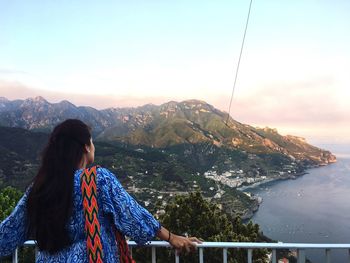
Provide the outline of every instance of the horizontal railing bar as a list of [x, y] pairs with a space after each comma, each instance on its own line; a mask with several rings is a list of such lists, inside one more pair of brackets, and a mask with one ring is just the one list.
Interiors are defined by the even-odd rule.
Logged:
[[[290, 248], [299, 249], [297, 248], [304, 249], [350, 249], [350, 244], [333, 244], [299, 243], [262, 243], [240, 242], [204, 242], [196, 246], [199, 248], [257, 248], [264, 248], [279, 249]], [[163, 241], [151, 241], [145, 246], [164, 247], [170, 247], [170, 243]], [[29, 246], [36, 245], [35, 241], [31, 240], [25, 242], [24, 245]], [[133, 241], [128, 241], [128, 245], [132, 247], [135, 246], [139, 246]]]

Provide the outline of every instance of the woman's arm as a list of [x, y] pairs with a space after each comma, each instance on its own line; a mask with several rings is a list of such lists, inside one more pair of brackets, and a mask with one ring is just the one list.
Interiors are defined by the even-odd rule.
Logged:
[[155, 237], [161, 227], [160, 223], [144, 208], [134, 199], [127, 193], [113, 174], [105, 168], [98, 168], [98, 176], [100, 191], [102, 202], [102, 208], [104, 213], [112, 215], [115, 227], [123, 234], [129, 237], [139, 244], [143, 245]]
[[10, 216], [5, 219], [0, 225], [0, 257], [6, 256], [12, 254], [18, 246], [23, 244], [26, 238], [26, 206], [27, 194], [25, 194], [20, 200]]

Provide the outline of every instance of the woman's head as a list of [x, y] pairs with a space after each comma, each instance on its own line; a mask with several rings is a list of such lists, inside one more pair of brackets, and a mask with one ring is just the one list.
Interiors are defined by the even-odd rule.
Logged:
[[46, 155], [55, 155], [55, 157], [61, 159], [62, 161], [68, 158], [72, 158], [72, 160], [75, 160], [76, 168], [80, 168], [90, 164], [94, 161], [94, 153], [95, 149], [92, 142], [91, 133], [91, 128], [81, 121], [76, 119], [69, 119], [56, 126], [51, 134], [48, 145], [45, 152], [43, 158]]
[[71, 241], [66, 228], [67, 224], [72, 212], [73, 203], [74, 179], [74, 175], [78, 168], [83, 168], [94, 161], [94, 153], [95, 149], [91, 137], [91, 130], [86, 124], [79, 120], [75, 119], [68, 119], [55, 127], [43, 152], [41, 165], [35, 178], [28, 197], [27, 206], [28, 213], [27, 213], [29, 225], [28, 234], [36, 239], [40, 250], [48, 251], [50, 253], [54, 253], [70, 245]]

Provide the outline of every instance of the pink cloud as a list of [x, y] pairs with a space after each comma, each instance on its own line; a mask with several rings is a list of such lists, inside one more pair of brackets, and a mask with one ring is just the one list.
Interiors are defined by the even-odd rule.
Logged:
[[[240, 96], [239, 94], [234, 97], [231, 109], [231, 114], [235, 119], [250, 123], [263, 123], [298, 124], [310, 123], [314, 124], [329, 123], [340, 123], [349, 121], [350, 111], [350, 107], [343, 107], [339, 102], [339, 98], [338, 94], [334, 94], [331, 89], [325, 89], [324, 85], [328, 84], [322, 83], [323, 87], [317, 82], [309, 82], [305, 83], [287, 84], [282, 83], [277, 85], [266, 87], [249, 94]], [[218, 97], [212, 101], [218, 105], [227, 105], [227, 108], [219, 107], [224, 110], [228, 111], [229, 98]]]
[[4, 81], [0, 80], [0, 96], [5, 97], [11, 100], [18, 99], [25, 99], [30, 97], [41, 96], [51, 102], [58, 102], [63, 100], [67, 100], [78, 106], [90, 106], [99, 109], [103, 109], [113, 107], [134, 107], [143, 105], [148, 103], [159, 104], [163, 103], [169, 100], [168, 98], [160, 97], [145, 98], [134, 96], [121, 96], [119, 97], [115, 95], [97, 95], [83, 94], [71, 93], [57, 92], [38, 89], [29, 87], [24, 85], [19, 82], [12, 82]]

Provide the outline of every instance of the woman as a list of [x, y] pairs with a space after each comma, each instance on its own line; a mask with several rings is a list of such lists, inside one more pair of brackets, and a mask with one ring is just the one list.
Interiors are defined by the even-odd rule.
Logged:
[[[92, 141], [90, 128], [80, 120], [69, 119], [55, 127], [44, 150], [41, 166], [32, 184], [21, 199], [10, 216], [0, 224], [0, 257], [12, 254], [16, 247], [22, 245], [29, 237], [36, 240], [39, 250], [37, 262], [88, 262], [86, 235], [84, 228], [85, 218], [83, 211], [83, 199], [81, 189], [81, 174], [87, 166], [93, 163], [94, 159], [95, 148]], [[144, 244], [156, 237], [169, 242], [177, 250], [190, 252], [194, 250], [199, 240], [195, 238], [188, 238], [170, 233], [146, 210], [137, 203], [123, 188], [114, 175], [107, 169], [98, 167], [96, 171], [97, 201], [99, 209], [98, 218], [100, 230], [104, 262], [119, 262], [118, 251], [115, 234], [115, 228], [139, 244]]]

